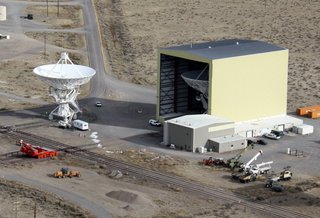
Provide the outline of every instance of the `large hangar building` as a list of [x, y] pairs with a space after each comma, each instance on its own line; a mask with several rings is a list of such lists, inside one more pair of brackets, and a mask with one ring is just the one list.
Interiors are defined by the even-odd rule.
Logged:
[[[286, 115], [287, 109], [288, 49], [283, 48], [263, 41], [231, 39], [218, 41], [192, 44], [159, 49], [157, 100], [157, 118], [162, 122], [178, 118], [185, 115], [200, 114], [206, 114], [216, 117], [221, 117], [235, 123], [234, 134], [247, 138], [263, 134], [274, 129], [282, 130], [302, 124], [301, 120]], [[164, 143], [172, 143], [172, 138], [180, 136], [172, 136], [174, 121], [164, 126]], [[192, 145], [198, 147], [208, 147], [211, 138], [207, 138], [205, 144]], [[194, 119], [190, 116], [182, 120]], [[175, 125], [181, 125], [177, 121]], [[227, 140], [215, 140], [225, 142]]]

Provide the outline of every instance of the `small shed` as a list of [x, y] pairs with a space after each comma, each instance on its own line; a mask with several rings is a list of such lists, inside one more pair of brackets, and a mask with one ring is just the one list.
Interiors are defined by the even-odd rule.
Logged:
[[7, 17], [6, 12], [6, 6], [0, 6], [0, 21], [4, 21], [8, 18], [5, 17]]
[[214, 138], [209, 139], [208, 148], [209, 149], [215, 152], [221, 153], [235, 150], [243, 149], [247, 147], [247, 142], [246, 138], [238, 135], [228, 135], [230, 136], [226, 136]]
[[313, 126], [305, 124], [300, 124], [302, 125], [293, 126], [293, 132], [297, 134], [304, 135], [312, 134], [314, 130], [313, 127]]

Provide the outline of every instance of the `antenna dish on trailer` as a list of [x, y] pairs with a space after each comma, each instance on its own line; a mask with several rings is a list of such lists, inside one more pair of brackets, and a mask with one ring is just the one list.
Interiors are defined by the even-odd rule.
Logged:
[[72, 119], [76, 118], [76, 113], [81, 111], [76, 100], [76, 98], [79, 93], [80, 86], [89, 82], [91, 78], [95, 75], [96, 71], [89, 67], [81, 65], [75, 65], [69, 58], [67, 52], [62, 52], [59, 61], [55, 64], [44, 65], [34, 68], [33, 72], [38, 76], [41, 80], [49, 85], [49, 95], [55, 97], [56, 103], [60, 105], [54, 109], [49, 115], [49, 119], [53, 119], [54, 116], [58, 116], [58, 117], [63, 119], [63, 123], [67, 126], [70, 126]]

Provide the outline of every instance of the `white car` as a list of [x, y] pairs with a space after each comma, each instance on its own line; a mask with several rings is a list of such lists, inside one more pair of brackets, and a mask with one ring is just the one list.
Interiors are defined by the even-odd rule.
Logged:
[[99, 101], [96, 102], [96, 107], [101, 107], [102, 105], [103, 104]]
[[280, 136], [277, 135], [273, 133], [268, 133], [264, 134], [264, 137], [271, 139], [275, 139], [276, 140], [280, 139]]
[[150, 125], [160, 127], [161, 125], [161, 124], [158, 120], [152, 119], [150, 119], [149, 122]]

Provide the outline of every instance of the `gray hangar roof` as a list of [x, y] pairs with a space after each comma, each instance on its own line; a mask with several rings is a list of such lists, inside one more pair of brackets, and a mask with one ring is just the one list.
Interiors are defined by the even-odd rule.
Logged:
[[225, 40], [201, 43], [176, 46], [165, 48], [160, 49], [166, 51], [175, 51], [189, 53], [195, 55], [212, 60], [240, 56], [264, 53], [276, 51], [287, 50], [287, 49], [280, 47], [276, 45], [261, 41], [255, 40], [231, 39], [227, 39], [229, 40]]

